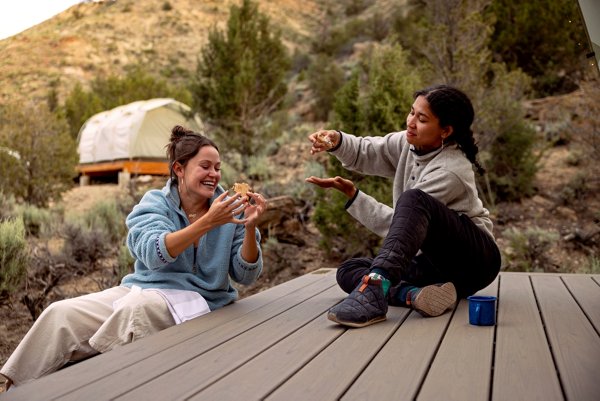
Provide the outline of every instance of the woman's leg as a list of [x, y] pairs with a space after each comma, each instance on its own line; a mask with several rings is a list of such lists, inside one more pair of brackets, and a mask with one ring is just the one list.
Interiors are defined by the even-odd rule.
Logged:
[[[419, 190], [410, 190], [403, 193], [397, 203], [390, 229], [370, 269], [374, 273], [380, 273], [392, 283], [401, 283], [387, 295], [397, 298], [393, 304], [410, 305], [424, 316], [437, 316], [456, 303], [457, 296], [466, 296], [491, 283], [499, 271], [500, 261], [499, 251], [493, 239], [479, 228], [466, 216], [461, 216], [431, 196]], [[327, 315], [329, 319], [348, 326], [361, 327], [384, 320], [387, 309], [387, 300], [384, 289], [386, 282], [378, 277], [366, 276], [344, 301], [331, 308]]]
[[101, 292], [86, 295], [53, 303], [45, 309], [17, 347], [1, 370], [0, 373], [10, 379], [15, 385], [19, 385], [53, 372], [57, 370], [69, 361], [82, 359], [98, 353], [89, 346], [88, 340], [97, 330], [113, 311], [112, 306], [113, 301], [125, 295], [129, 290], [123, 287], [114, 287]]
[[361, 281], [364, 276], [369, 274], [371, 265], [373, 259], [364, 257], [362, 258], [354, 258], [344, 261], [338, 268], [336, 274], [336, 279], [341, 289], [347, 293], [349, 293], [353, 291]]
[[108, 351], [117, 346], [129, 343], [174, 325], [174, 320], [166, 302], [158, 292], [150, 290], [143, 290], [135, 286], [127, 295], [118, 301], [113, 312], [89, 340], [89, 344], [97, 351], [103, 353]]
[[469, 295], [491, 283], [498, 273], [500, 265], [500, 253], [493, 239], [479, 228], [466, 216], [458, 214], [431, 196], [419, 190], [409, 190], [402, 194], [397, 203], [391, 227], [378, 254], [373, 261], [372, 268], [387, 272], [391, 282], [410, 282], [420, 286], [446, 282], [453, 282], [460, 297]]

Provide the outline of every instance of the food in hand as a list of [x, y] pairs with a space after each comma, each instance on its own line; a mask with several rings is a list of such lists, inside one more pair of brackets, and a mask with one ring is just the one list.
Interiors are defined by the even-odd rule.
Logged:
[[248, 193], [251, 189], [248, 183], [234, 183], [231, 189], [236, 193], [237, 193], [241, 194], [244, 198], [244, 196], [247, 197], [247, 191]]
[[316, 141], [321, 144], [325, 145], [329, 148], [333, 148], [333, 143], [327, 134], [327, 131], [320, 131], [315, 137]]

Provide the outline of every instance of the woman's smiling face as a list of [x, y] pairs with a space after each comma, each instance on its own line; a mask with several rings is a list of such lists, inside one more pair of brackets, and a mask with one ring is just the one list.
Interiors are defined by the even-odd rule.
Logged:
[[183, 181], [180, 185], [180, 189], [185, 191], [186, 195], [198, 199], [210, 199], [214, 194], [216, 188], [221, 178], [221, 164], [219, 152], [213, 146], [203, 146], [194, 157], [188, 161], [183, 169], [178, 169], [178, 175], [180, 182]]
[[441, 127], [438, 118], [431, 110], [427, 99], [423, 96], [418, 96], [415, 100], [407, 117], [407, 131], [406, 135], [407, 141], [411, 144], [420, 152], [425, 153], [437, 149], [442, 145], [443, 139], [449, 136], [452, 132], [452, 127]]

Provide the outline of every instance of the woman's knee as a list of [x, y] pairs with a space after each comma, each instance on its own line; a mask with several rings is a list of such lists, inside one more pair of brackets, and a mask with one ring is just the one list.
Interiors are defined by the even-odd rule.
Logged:
[[74, 314], [74, 309], [72, 305], [71, 299], [63, 299], [65, 300], [56, 301], [50, 304], [40, 315], [37, 320], [50, 321], [48, 320], [57, 321], [64, 321], [70, 319]]
[[419, 189], [410, 189], [403, 192], [400, 196], [396, 204], [396, 206], [408, 205], [413, 206], [421, 204], [430, 199], [434, 199], [432, 196], [423, 191]]

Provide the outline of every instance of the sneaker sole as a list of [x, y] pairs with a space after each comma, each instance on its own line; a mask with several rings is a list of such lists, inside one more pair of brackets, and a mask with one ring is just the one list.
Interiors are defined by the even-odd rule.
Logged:
[[342, 325], [355, 328], [359, 328], [371, 325], [386, 320], [386, 315], [375, 318], [363, 323], [359, 323], [347, 321], [340, 320], [332, 313], [328, 313], [327, 316], [328, 319], [341, 325]]
[[422, 315], [429, 317], [433, 317], [441, 315], [449, 308], [455, 305], [457, 300], [457, 295], [455, 287], [450, 281], [440, 286], [434, 285], [423, 287], [413, 302], [412, 307]]

